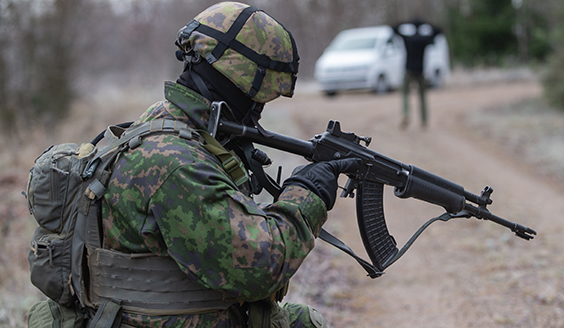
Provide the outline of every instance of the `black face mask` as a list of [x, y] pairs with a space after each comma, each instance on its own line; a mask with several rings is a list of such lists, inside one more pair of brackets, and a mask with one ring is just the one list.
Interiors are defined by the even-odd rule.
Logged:
[[197, 63], [191, 63], [185, 66], [185, 70], [179, 77], [176, 82], [201, 94], [211, 101], [225, 101], [231, 109], [235, 120], [239, 123], [247, 125], [254, 125], [254, 121], [252, 113], [258, 109], [262, 110], [263, 104], [257, 103], [247, 96], [229, 80], [216, 70], [204, 60]]

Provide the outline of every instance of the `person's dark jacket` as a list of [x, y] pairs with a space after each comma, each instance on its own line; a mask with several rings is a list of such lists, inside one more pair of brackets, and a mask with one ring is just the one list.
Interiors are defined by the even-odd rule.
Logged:
[[406, 70], [415, 73], [423, 73], [423, 64], [424, 54], [426, 46], [433, 43], [435, 36], [441, 33], [440, 29], [429, 24], [416, 20], [400, 24], [393, 27], [395, 33], [399, 35], [403, 38], [405, 45], [407, 54], [406, 65]]

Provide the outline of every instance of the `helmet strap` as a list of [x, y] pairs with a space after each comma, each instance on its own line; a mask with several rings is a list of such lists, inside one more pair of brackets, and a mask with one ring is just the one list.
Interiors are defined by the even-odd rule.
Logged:
[[190, 76], [196, 85], [196, 86], [200, 92], [203, 96], [211, 101], [215, 100], [210, 91], [207, 87], [200, 75], [198, 74], [192, 69], [193, 65], [189, 65], [189, 72]]
[[184, 58], [184, 68], [183, 73], [181, 76], [181, 80], [184, 76], [185, 79], [184, 73], [188, 72], [190, 76], [196, 87], [203, 96], [211, 101], [215, 100], [212, 94], [199, 74], [198, 74], [193, 70], [194, 64], [197, 64], [201, 62], [201, 57], [198, 52], [191, 51], [187, 52], [183, 52], [183, 54], [179, 54], [179, 51], [177, 51], [177, 58]]
[[[255, 102], [255, 103], [249, 112], [244, 120], [243, 124], [253, 126], [255, 126], [264, 137], [271, 137], [274, 135], [273, 134], [264, 129], [258, 122], [261, 116], [261, 113], [264, 108], [264, 104]], [[251, 123], [253, 124], [248, 124]]]

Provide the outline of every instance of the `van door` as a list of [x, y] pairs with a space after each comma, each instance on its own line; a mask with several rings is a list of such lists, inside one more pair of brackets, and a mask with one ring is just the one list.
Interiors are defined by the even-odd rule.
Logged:
[[402, 38], [394, 34], [387, 40], [384, 51], [383, 58], [385, 58], [385, 63], [388, 86], [393, 89], [397, 88], [401, 85], [403, 78], [405, 70], [405, 66], [406, 54], [405, 48]]

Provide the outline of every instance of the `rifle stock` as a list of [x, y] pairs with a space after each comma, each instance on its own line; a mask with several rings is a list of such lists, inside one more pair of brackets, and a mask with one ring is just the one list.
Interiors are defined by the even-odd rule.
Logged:
[[[350, 132], [342, 132], [338, 121], [329, 121], [327, 130], [307, 141], [235, 123], [231, 121], [221, 119], [221, 104], [213, 103], [209, 131], [213, 137], [221, 135], [244, 140], [301, 156], [312, 162], [324, 161], [347, 158], [360, 158], [362, 163], [357, 169], [355, 173], [347, 174], [349, 178], [340, 197], [356, 197], [357, 217], [363, 242], [369, 256], [377, 270], [366, 270], [372, 278], [380, 276], [384, 269], [396, 261], [411, 245], [428, 224], [437, 219], [446, 220], [457, 217], [472, 217], [489, 220], [511, 229], [517, 236], [527, 240], [533, 239], [536, 232], [532, 229], [503, 219], [493, 214], [485, 207], [492, 203], [490, 196], [494, 189], [486, 187], [479, 196], [464, 190], [462, 186], [412, 165], [405, 164], [385, 156], [367, 148], [372, 138], [358, 136]], [[414, 198], [443, 207], [446, 211], [446, 215], [432, 219], [418, 231], [402, 250], [398, 251], [395, 240], [389, 233], [383, 211], [383, 185], [395, 186], [394, 193], [399, 198]], [[353, 255], [365, 268], [364, 261]], [[346, 253], [351, 253], [347, 246]], [[325, 233], [323, 239], [327, 241]]]

